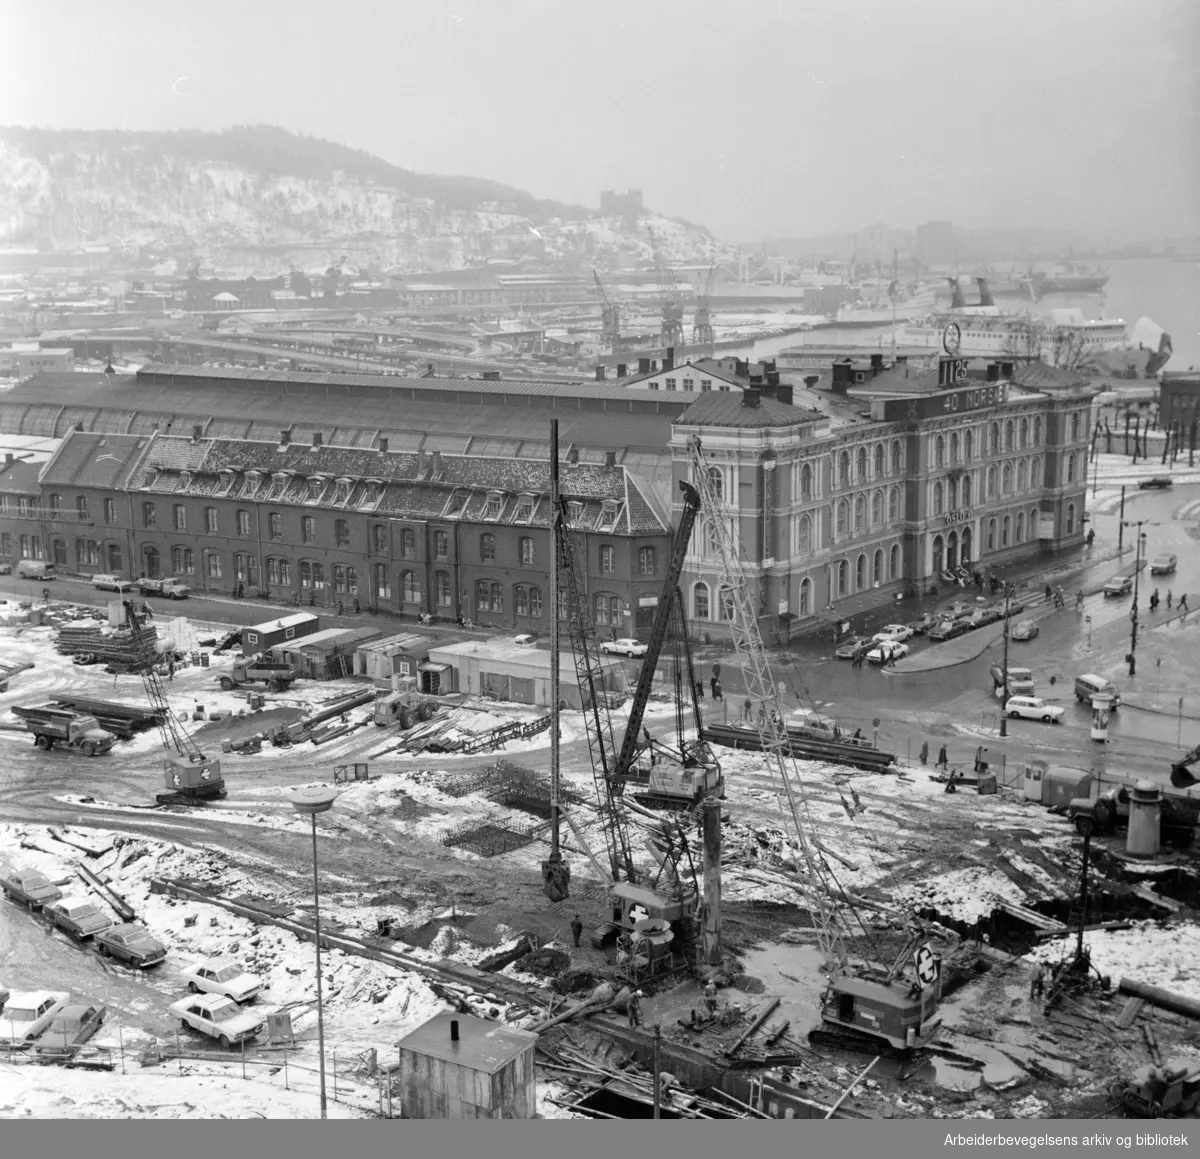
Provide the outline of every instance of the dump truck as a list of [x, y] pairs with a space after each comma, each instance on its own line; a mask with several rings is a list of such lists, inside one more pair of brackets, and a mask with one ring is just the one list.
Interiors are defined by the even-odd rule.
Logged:
[[111, 751], [116, 739], [114, 735], [101, 727], [95, 717], [50, 705], [36, 707], [14, 706], [13, 711], [23, 722], [26, 729], [34, 735], [35, 744], [42, 750], [50, 750], [56, 743], [77, 750], [90, 757]]
[[251, 683], [265, 683], [269, 692], [278, 692], [286, 689], [297, 679], [294, 670], [287, 664], [254, 657], [235, 661], [230, 672], [219, 678], [220, 687], [227, 691]]

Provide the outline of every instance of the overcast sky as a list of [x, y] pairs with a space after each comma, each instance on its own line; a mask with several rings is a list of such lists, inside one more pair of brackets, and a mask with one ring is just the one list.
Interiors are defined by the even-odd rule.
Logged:
[[957, 0], [478, 0], [190, 0], [45, 0], [20, 4], [0, 3], [0, 123], [54, 127], [169, 129], [267, 122], [362, 148], [413, 170], [489, 177], [550, 197], [596, 207], [601, 188], [641, 187], [649, 207], [700, 222], [731, 242], [855, 229], [877, 220], [902, 228], [939, 217], [971, 226], [1071, 226], [1109, 236], [1157, 238], [1200, 231], [1200, 3], [1195, 0]]

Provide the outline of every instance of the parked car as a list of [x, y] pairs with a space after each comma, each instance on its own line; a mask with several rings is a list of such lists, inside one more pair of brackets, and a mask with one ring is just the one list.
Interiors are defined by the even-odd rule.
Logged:
[[1138, 485], [1139, 489], [1166, 489], [1173, 486], [1173, 481], [1170, 477], [1156, 476], [1139, 481]]
[[836, 658], [852, 660], [871, 648], [873, 643], [869, 638], [861, 636], [852, 636], [836, 647], [834, 654]]
[[646, 655], [648, 649], [646, 645], [636, 639], [630, 638], [620, 638], [616, 640], [605, 641], [601, 645], [601, 651], [606, 654], [615, 655], [623, 655], [627, 657], [641, 657]]
[[0, 1039], [18, 1045], [30, 1042], [50, 1026], [54, 1018], [68, 1003], [70, 996], [67, 992], [42, 991], [12, 993], [0, 1014]]
[[1040, 630], [1036, 620], [1021, 620], [1010, 631], [1010, 640], [1017, 641], [1028, 641], [1037, 637]]
[[964, 621], [956, 619], [944, 619], [928, 630], [928, 639], [936, 641], [943, 641], [955, 638], [969, 630], [967, 625]]
[[242, 1010], [238, 1003], [226, 996], [213, 994], [198, 994], [171, 1004], [170, 1009], [178, 1017], [183, 1028], [189, 1028], [217, 1039], [224, 1048], [253, 1038], [264, 1028], [266, 1021], [264, 1016]]
[[98, 1031], [106, 1015], [107, 1006], [69, 1005], [62, 1008], [46, 1030], [39, 1046], [39, 1052], [50, 1053], [68, 1053], [74, 1048], [82, 1046]]
[[62, 891], [40, 872], [18, 870], [5, 873], [0, 879], [0, 885], [6, 897], [32, 910], [40, 908], [44, 905], [56, 901], [62, 897]]
[[21, 559], [16, 566], [17, 577], [38, 580], [48, 581], [56, 578], [55, 564], [41, 560]]
[[1119, 596], [1130, 593], [1133, 587], [1133, 577], [1126, 575], [1119, 575], [1113, 577], [1103, 585], [1103, 594], [1105, 598], [1112, 596]]
[[873, 642], [892, 641], [899, 643], [904, 643], [911, 639], [915, 633], [910, 626], [902, 624], [888, 624], [873, 636]]
[[8, 563], [0, 563], [0, 575], [11, 575], [14, 567]]
[[975, 609], [967, 621], [976, 627], [982, 627], [1002, 621], [1005, 617], [1003, 605], [987, 605]]
[[806, 737], [823, 740], [836, 740], [840, 731], [834, 718], [803, 708], [797, 708], [786, 717], [785, 724], [788, 731]]
[[1170, 553], [1164, 553], [1157, 556], [1152, 562], [1150, 566], [1150, 572], [1153, 575], [1164, 574], [1171, 574], [1176, 571], [1177, 561], [1177, 555]]
[[226, 996], [241, 1004], [253, 1001], [264, 987], [261, 979], [245, 971], [243, 967], [228, 959], [210, 959], [198, 962], [180, 971], [180, 979], [187, 981], [189, 990], [194, 993], [202, 991]]
[[884, 640], [878, 642], [875, 647], [866, 653], [866, 661], [873, 664], [883, 664], [885, 660], [900, 659], [908, 655], [909, 649], [908, 645], [898, 641]]
[[95, 944], [102, 956], [116, 958], [138, 969], [147, 969], [162, 962], [166, 955], [166, 947], [138, 923], [122, 923], [96, 935]]
[[92, 575], [92, 584], [96, 589], [112, 591], [122, 594], [131, 594], [137, 587], [132, 582], [121, 579], [118, 575], [110, 573], [101, 573]]
[[923, 635], [938, 622], [938, 618], [929, 613], [925, 613], [916, 620], [908, 622], [907, 626], [914, 635]]
[[110, 929], [114, 924], [113, 920], [88, 899], [84, 897], [75, 896], [65, 898], [44, 907], [44, 913], [56, 927], [62, 929], [77, 940], [83, 940]]
[[1041, 698], [1030, 696], [1013, 696], [1005, 704], [1005, 712], [1011, 718], [1019, 718], [1039, 720], [1046, 722], [1060, 723], [1065, 711], [1061, 706], [1049, 704]]

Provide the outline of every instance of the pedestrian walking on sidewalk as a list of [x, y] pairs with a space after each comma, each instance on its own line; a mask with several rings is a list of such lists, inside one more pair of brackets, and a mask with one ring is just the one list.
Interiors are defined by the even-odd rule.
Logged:
[[1084, 594], [1081, 588], [1077, 593], [1075, 605], [1077, 609], [1082, 609], [1084, 602]]
[[1168, 589], [1166, 600], [1166, 604], [1169, 611], [1172, 607], [1173, 599], [1173, 594], [1171, 589]]
[[583, 924], [578, 913], [576, 913], [570, 925], [571, 932], [573, 937], [574, 946], [579, 948], [581, 940], [581, 936], [583, 929]]
[[1086, 538], [1086, 547], [1091, 548], [1093, 544], [1095, 536], [1094, 529], [1089, 528]]
[[1044, 590], [1045, 603], [1049, 604], [1052, 600], [1053, 594], [1051, 586], [1047, 583]]
[[923, 766], [927, 764], [929, 753], [929, 745], [927, 741], [922, 743], [922, 745], [919, 754], [920, 761]]
[[940, 748], [937, 763], [935, 767], [943, 771], [948, 768], [948, 756], [946, 746], [943, 744]]
[[1189, 610], [1187, 602], [1187, 594], [1183, 593], [1180, 598], [1179, 605], [1179, 610], [1185, 613]]

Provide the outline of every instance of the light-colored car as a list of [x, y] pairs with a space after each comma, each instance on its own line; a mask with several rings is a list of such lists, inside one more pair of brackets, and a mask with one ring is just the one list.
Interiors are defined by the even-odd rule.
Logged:
[[1105, 598], [1112, 596], [1119, 596], [1130, 593], [1133, 587], [1133, 577], [1126, 575], [1118, 575], [1106, 582], [1103, 587], [1103, 594]]
[[123, 923], [95, 936], [95, 944], [102, 956], [116, 958], [137, 969], [147, 969], [162, 962], [166, 955], [166, 947], [139, 923]]
[[0, 1040], [18, 1044], [30, 1042], [49, 1027], [55, 1017], [69, 1002], [70, 996], [68, 992], [42, 991], [12, 993], [0, 1014]]
[[907, 644], [896, 641], [885, 640], [880, 642], [872, 649], [866, 653], [866, 661], [873, 664], [882, 664], [893, 659], [898, 660], [908, 655], [909, 649]]
[[240, 1004], [252, 1002], [263, 988], [262, 980], [246, 971], [243, 967], [228, 959], [210, 959], [198, 962], [180, 970], [180, 978], [188, 983], [189, 991], [195, 993], [200, 991], [227, 996]]
[[644, 657], [648, 650], [647, 645], [633, 638], [620, 638], [616, 640], [606, 641], [601, 644], [601, 651], [606, 654], [615, 655], [623, 655], [627, 657]]
[[1151, 575], [1167, 574], [1171, 574], [1176, 571], [1177, 563], [1177, 555], [1170, 553], [1164, 553], [1159, 555], [1151, 562], [1150, 571]]
[[1065, 711], [1063, 707], [1050, 704], [1038, 697], [1028, 696], [1013, 696], [1005, 704], [1005, 712], [1011, 718], [1023, 718], [1055, 723], [1060, 723]]
[[1010, 640], [1017, 641], [1028, 641], [1037, 637], [1040, 631], [1039, 626], [1036, 621], [1030, 620], [1021, 620], [1010, 630]]
[[786, 717], [785, 722], [786, 729], [803, 737], [826, 740], [836, 740], [838, 735], [838, 727], [834, 718], [803, 708], [797, 708]]
[[132, 582], [121, 579], [118, 575], [111, 573], [99, 573], [93, 575], [91, 582], [96, 589], [112, 591], [124, 594], [132, 593], [137, 587]]
[[886, 641], [904, 643], [911, 639], [914, 634], [913, 629], [907, 625], [901, 624], [888, 624], [873, 636], [874, 642], [879, 643]]
[[56, 901], [62, 897], [62, 891], [44, 875], [36, 871], [24, 870], [17, 870], [4, 873], [0, 878], [0, 886], [6, 897], [33, 910]]
[[63, 930], [76, 940], [83, 940], [107, 931], [114, 925], [114, 921], [86, 897], [73, 896], [64, 898], [56, 902], [44, 906], [43, 912], [55, 926]]
[[847, 639], [837, 646], [834, 654], [836, 658], [853, 660], [870, 649], [872, 642], [868, 637], [854, 636]]
[[197, 994], [171, 1004], [170, 1009], [180, 1021], [182, 1028], [190, 1028], [216, 1039], [226, 1048], [230, 1046], [253, 1038], [264, 1028], [266, 1021], [264, 1016], [245, 1011], [233, 1000], [223, 995], [209, 994]]

